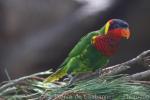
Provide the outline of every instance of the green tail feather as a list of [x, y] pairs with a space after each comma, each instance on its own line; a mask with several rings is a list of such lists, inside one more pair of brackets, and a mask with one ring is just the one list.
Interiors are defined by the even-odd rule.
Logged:
[[58, 80], [66, 75], [67, 75], [67, 71], [65, 67], [63, 67], [59, 69], [54, 73], [48, 77], [44, 80], [45, 83], [50, 82], [54, 82]]

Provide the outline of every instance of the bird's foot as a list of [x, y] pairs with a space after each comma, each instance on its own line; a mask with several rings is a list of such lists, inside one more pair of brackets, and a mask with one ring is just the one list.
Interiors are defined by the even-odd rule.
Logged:
[[96, 72], [97, 75], [100, 76], [102, 75], [102, 70], [101, 69], [97, 69]]
[[71, 88], [75, 86], [74, 84], [75, 80], [74, 76], [68, 83], [67, 85], [70, 89]]
[[68, 78], [64, 78], [63, 81], [64, 82], [66, 82], [70, 80], [70, 78], [66, 77]]
[[66, 78], [63, 79], [63, 82], [66, 82], [72, 79], [73, 76], [70, 74], [68, 74]]
[[70, 86], [68, 87], [72, 86], [72, 85], [75, 81], [75, 76], [74, 78], [72, 74], [68, 74], [67, 78], [64, 78], [63, 81], [64, 82], [68, 83], [67, 84], [67, 86]]

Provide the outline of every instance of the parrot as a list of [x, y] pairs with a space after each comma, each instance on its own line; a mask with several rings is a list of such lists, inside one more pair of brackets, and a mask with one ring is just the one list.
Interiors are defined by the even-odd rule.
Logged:
[[114, 55], [117, 51], [119, 46], [120, 41], [125, 38], [125, 39], [129, 39], [130, 35], [129, 26], [127, 22], [123, 20], [119, 19], [109, 19], [104, 26], [98, 30], [94, 31], [91, 32], [82, 37], [80, 40], [71, 51], [68, 55], [67, 57], [61, 65], [60, 63], [59, 69], [48, 77], [42, 82], [47, 83], [55, 82], [68, 75], [74, 76], [74, 77], [80, 74], [80, 73], [89, 72], [93, 72], [104, 67], [105, 65], [109, 63], [110, 57]]

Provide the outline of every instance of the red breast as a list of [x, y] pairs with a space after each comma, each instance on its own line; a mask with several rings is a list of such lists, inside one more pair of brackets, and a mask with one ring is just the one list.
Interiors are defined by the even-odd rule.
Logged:
[[104, 36], [97, 36], [95, 39], [94, 47], [99, 51], [106, 56], [110, 56], [109, 57], [113, 55], [117, 50], [118, 46], [118, 41], [119, 43], [118, 39], [115, 39]]

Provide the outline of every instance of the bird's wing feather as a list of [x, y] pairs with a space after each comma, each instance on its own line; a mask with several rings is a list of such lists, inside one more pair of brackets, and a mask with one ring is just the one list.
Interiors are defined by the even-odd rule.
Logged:
[[94, 31], [89, 33], [87, 33], [89, 34], [85, 36], [81, 38], [81, 39], [75, 46], [71, 51], [68, 56], [65, 60], [60, 66], [61, 67], [65, 65], [70, 59], [71, 58], [81, 54], [83, 51], [84, 50], [85, 50], [87, 46], [91, 43], [91, 38], [96, 35], [100, 35], [99, 31]]

